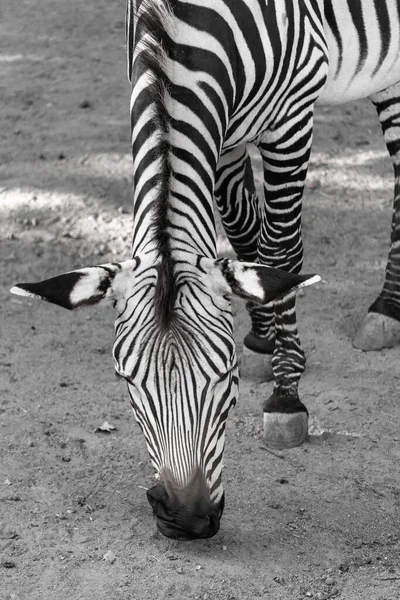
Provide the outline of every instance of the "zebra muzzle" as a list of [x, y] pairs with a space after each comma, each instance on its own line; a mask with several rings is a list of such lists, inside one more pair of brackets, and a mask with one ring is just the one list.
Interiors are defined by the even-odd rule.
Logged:
[[224, 504], [224, 495], [218, 505], [212, 505], [209, 500], [205, 503], [203, 498], [192, 498], [190, 503], [184, 504], [175, 496], [169, 496], [164, 484], [159, 483], [147, 491], [147, 497], [153, 509], [153, 513], [155, 517], [158, 530], [167, 537], [181, 541], [208, 538], [214, 536], [218, 532]]

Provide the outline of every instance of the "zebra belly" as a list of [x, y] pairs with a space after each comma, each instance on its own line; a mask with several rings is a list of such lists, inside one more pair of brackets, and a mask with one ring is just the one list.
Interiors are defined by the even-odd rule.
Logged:
[[367, 97], [400, 81], [400, 23], [397, 0], [381, 0], [379, 15], [377, 12], [375, 0], [362, 0], [362, 13], [354, 14], [354, 0], [331, 0], [329, 12], [326, 8], [324, 27], [328, 46], [329, 66], [328, 78], [318, 100], [319, 104], [336, 104]]
[[340, 104], [370, 96], [400, 81], [400, 56], [393, 63], [392, 68], [386, 71], [375, 74], [370, 70], [365, 69], [354, 77], [350, 76], [352, 64], [347, 72], [345, 69], [345, 64], [338, 77], [332, 77], [331, 71], [316, 104], [328, 105]]

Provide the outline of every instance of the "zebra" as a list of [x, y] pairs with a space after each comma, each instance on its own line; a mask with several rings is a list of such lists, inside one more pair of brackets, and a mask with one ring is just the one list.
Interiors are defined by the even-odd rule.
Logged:
[[[132, 86], [130, 108], [134, 183], [132, 260], [78, 270], [35, 284], [17, 284], [12, 292], [41, 298], [70, 309], [111, 300], [117, 311], [113, 352], [116, 372], [126, 379], [134, 414], [142, 429], [159, 482], [147, 492], [160, 532], [178, 540], [210, 537], [218, 531], [225, 501], [221, 478], [226, 418], [238, 395], [238, 366], [232, 330], [231, 293], [246, 299], [252, 327], [244, 342], [249, 352], [271, 358], [275, 389], [263, 406], [266, 441], [284, 448], [302, 443], [307, 435], [307, 408], [299, 399], [298, 384], [306, 363], [296, 326], [295, 293], [299, 287], [316, 282], [319, 276], [302, 275], [301, 203], [311, 148], [315, 102], [333, 104], [369, 96], [376, 105], [385, 140], [394, 163], [396, 182], [391, 244], [383, 291], [369, 310], [363, 331], [378, 330], [384, 324], [389, 333], [380, 343], [382, 347], [393, 342], [400, 327], [400, 189], [398, 116], [400, 89], [400, 6], [393, 0], [128, 0], [126, 18], [127, 66]], [[213, 199], [238, 260], [217, 257]], [[263, 161], [264, 199], [257, 198], [248, 150], [249, 143], [257, 145]]]

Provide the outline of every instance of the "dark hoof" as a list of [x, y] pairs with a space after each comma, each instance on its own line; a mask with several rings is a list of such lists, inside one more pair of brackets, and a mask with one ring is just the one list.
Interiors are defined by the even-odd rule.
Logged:
[[272, 361], [272, 354], [263, 354], [251, 351], [244, 345], [240, 365], [240, 374], [243, 378], [259, 381], [270, 381], [274, 378], [273, 373], [271, 359]]
[[264, 412], [264, 435], [265, 443], [270, 447], [276, 449], [283, 449], [297, 447], [307, 440], [308, 436], [308, 416], [307, 412], [302, 411], [293, 413]]
[[356, 348], [365, 351], [379, 350], [392, 347], [400, 343], [400, 322], [390, 317], [374, 312], [369, 312], [366, 316], [354, 340], [353, 345]]

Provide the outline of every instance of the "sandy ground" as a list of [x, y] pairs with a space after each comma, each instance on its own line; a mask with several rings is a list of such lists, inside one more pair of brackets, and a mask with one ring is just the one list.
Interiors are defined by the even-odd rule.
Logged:
[[[305, 270], [321, 274], [323, 283], [308, 290], [299, 298], [299, 326], [308, 361], [299, 391], [311, 414], [311, 440], [298, 449], [272, 454], [263, 448], [261, 403], [271, 392], [272, 384], [242, 381], [240, 402], [229, 418], [225, 459], [226, 508], [220, 533], [211, 540], [183, 543], [168, 540], [157, 533], [143, 487], [153, 484], [153, 475], [143, 438], [131, 414], [124, 384], [114, 379], [111, 352], [113, 333], [113, 309], [93, 309], [72, 314], [52, 306], [11, 296], [7, 290], [16, 282], [40, 279], [81, 266], [128, 258], [130, 245], [131, 163], [129, 152], [129, 88], [125, 74], [123, 3], [95, 0], [61, 2], [25, 0], [3, 6], [0, 28], [0, 131], [0, 252], [1, 256], [0, 433], [0, 600], [100, 600], [104, 599], [295, 600], [337, 598], [343, 600], [397, 600], [400, 596], [399, 519], [400, 497], [399, 457], [400, 393], [399, 348], [365, 354], [352, 349], [351, 339], [382, 283], [390, 232], [392, 172], [372, 107], [367, 102], [317, 112], [315, 143], [304, 208]], [[249, 323], [242, 302], [235, 303], [238, 350]], [[112, 434], [94, 433], [105, 418], [117, 428]], [[219, 241], [222, 254], [231, 252], [222, 236]]]

